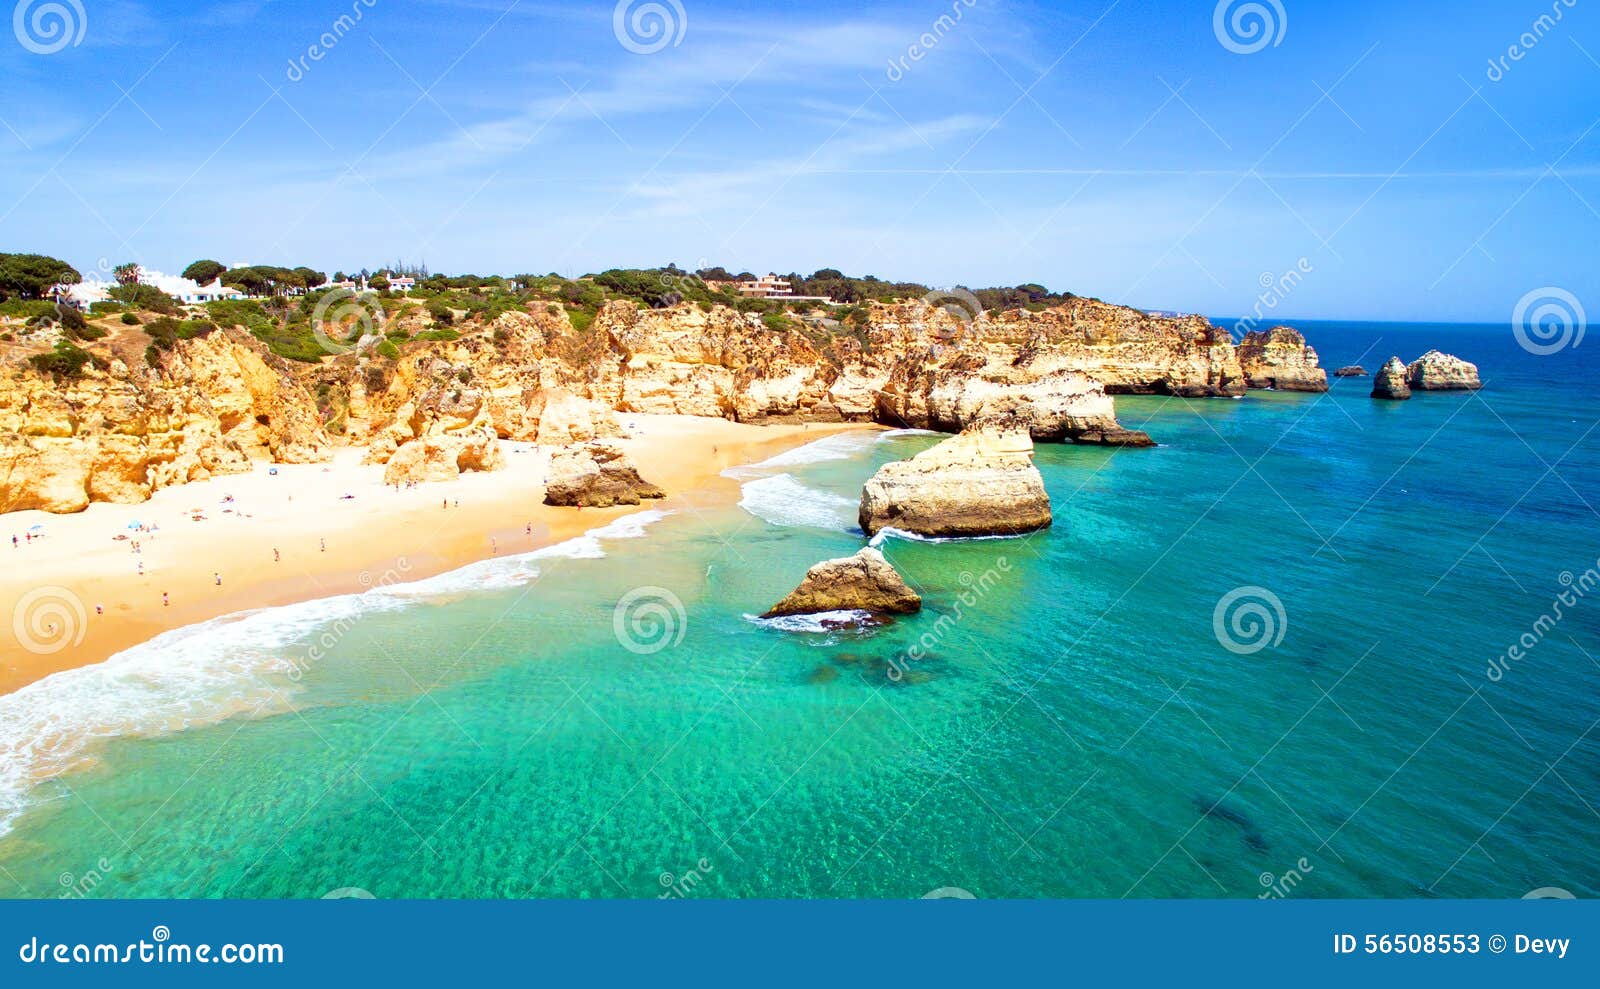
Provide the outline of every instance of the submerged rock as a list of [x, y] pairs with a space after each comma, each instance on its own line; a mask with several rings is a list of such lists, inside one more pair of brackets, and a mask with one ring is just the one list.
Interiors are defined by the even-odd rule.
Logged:
[[617, 505], [637, 505], [644, 499], [657, 499], [665, 497], [664, 491], [641, 477], [634, 465], [619, 448], [609, 443], [594, 441], [557, 450], [552, 458], [544, 502], [553, 506], [606, 507]]
[[1407, 380], [1410, 387], [1416, 390], [1475, 390], [1482, 387], [1476, 365], [1436, 350], [1430, 350], [1407, 367]]
[[1368, 376], [1369, 372], [1363, 366], [1357, 365], [1348, 365], [1337, 369], [1334, 373], [1335, 378]]
[[1299, 331], [1287, 326], [1277, 326], [1264, 331], [1254, 331], [1247, 334], [1238, 348], [1238, 356], [1249, 387], [1290, 391], [1323, 392], [1328, 390], [1327, 374], [1318, 364], [1318, 356]]
[[865, 547], [853, 556], [823, 561], [811, 567], [798, 587], [760, 617], [767, 618], [789, 615], [850, 611], [863, 611], [873, 615], [913, 613], [921, 609], [921, 598], [904, 581], [877, 549]]
[[1032, 462], [1033, 446], [1027, 428], [1014, 424], [993, 424], [967, 429], [912, 458], [884, 465], [864, 486], [859, 512], [860, 527], [870, 536], [890, 527], [929, 537], [961, 537], [1022, 534], [1050, 526], [1053, 518], [1041, 474]]
[[1397, 400], [1404, 400], [1411, 398], [1411, 390], [1407, 380], [1407, 369], [1398, 356], [1392, 356], [1380, 369], [1374, 378], [1371, 396], [1376, 399]]

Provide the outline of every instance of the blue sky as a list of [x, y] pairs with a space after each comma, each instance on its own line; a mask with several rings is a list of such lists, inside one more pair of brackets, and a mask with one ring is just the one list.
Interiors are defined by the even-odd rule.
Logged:
[[[1139, 306], [1232, 315], [1254, 306], [1264, 275], [1311, 269], [1278, 310], [1284, 316], [1505, 321], [1526, 292], [1558, 285], [1600, 313], [1600, 1], [1385, 3], [1258, 0], [1276, 43], [1260, 47], [1226, 16], [1249, 0], [1224, 0], [1220, 34], [1211, 0], [1106, 0], [1047, 4], [954, 0], [769, 5], [655, 0], [673, 24], [664, 38], [630, 26], [651, 0], [624, 0], [621, 42], [614, 4], [483, 0], [235, 0], [218, 4], [82, 0], [82, 41], [45, 54], [55, 39], [29, 19], [50, 0], [17, 0], [14, 37], [0, 35], [0, 248], [64, 256], [85, 272], [127, 259], [172, 272], [196, 258], [353, 269], [402, 258], [448, 272], [583, 271], [664, 264], [807, 272], [823, 266], [939, 285], [1032, 282]], [[1537, 35], [1521, 58], [1490, 68], [1527, 31]], [[907, 52], [926, 33], [935, 39], [915, 60]]]

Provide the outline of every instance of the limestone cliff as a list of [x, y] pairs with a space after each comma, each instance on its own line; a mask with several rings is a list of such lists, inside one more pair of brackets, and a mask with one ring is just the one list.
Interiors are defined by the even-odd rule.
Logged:
[[41, 350], [37, 342], [0, 347], [0, 507], [76, 511], [95, 500], [138, 501], [164, 485], [246, 468], [251, 459], [301, 461], [326, 459], [335, 445], [361, 446], [391, 481], [438, 479], [499, 466], [498, 439], [560, 446], [618, 434], [617, 413], [680, 413], [750, 422], [871, 421], [956, 431], [1002, 419], [1021, 424], [1035, 440], [1148, 446], [1150, 438], [1117, 423], [1112, 396], [1117, 394], [1238, 395], [1247, 379], [1228, 334], [1200, 317], [1164, 317], [1077, 297], [1055, 308], [962, 315], [920, 301], [864, 304], [845, 322], [839, 309], [763, 317], [721, 305], [684, 303], [656, 310], [615, 299], [578, 324], [561, 303], [538, 301], [489, 317], [457, 317], [452, 339], [407, 339], [405, 334], [431, 325], [411, 308], [385, 325], [398, 342], [386, 358], [369, 345], [308, 363], [281, 360], [241, 329], [220, 330], [145, 357], [150, 338], [137, 326], [85, 346], [97, 364], [63, 383], [29, 368], [22, 359]]
[[1327, 374], [1319, 365], [1316, 351], [1309, 346], [1301, 333], [1287, 326], [1277, 326], [1265, 331], [1254, 331], [1247, 334], [1238, 348], [1238, 356], [1249, 387], [1274, 389], [1284, 391], [1323, 392], [1328, 390]]
[[285, 364], [243, 332], [217, 331], [205, 337], [177, 341], [171, 350], [144, 356], [144, 340], [114, 340], [99, 349], [97, 361], [77, 376], [64, 380], [17, 362], [0, 369], [0, 512], [34, 508], [55, 512], [81, 512], [91, 501], [140, 502], [160, 487], [248, 470], [253, 459], [310, 463], [328, 459], [333, 449], [312, 397]]

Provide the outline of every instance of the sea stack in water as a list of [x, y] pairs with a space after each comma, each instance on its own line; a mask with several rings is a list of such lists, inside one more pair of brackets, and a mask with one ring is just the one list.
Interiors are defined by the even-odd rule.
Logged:
[[1338, 368], [1334, 373], [1334, 376], [1339, 378], [1350, 377], [1360, 377], [1368, 375], [1367, 369], [1359, 365], [1350, 365]]
[[1326, 372], [1319, 366], [1317, 354], [1298, 330], [1285, 326], [1277, 326], [1264, 331], [1254, 331], [1247, 334], [1238, 348], [1238, 356], [1249, 387], [1308, 392], [1326, 392], [1328, 388]]
[[1415, 390], [1431, 391], [1440, 390], [1474, 390], [1482, 388], [1476, 365], [1436, 350], [1431, 350], [1407, 367], [1407, 378], [1409, 386]]
[[609, 443], [597, 441], [556, 450], [552, 458], [544, 502], [552, 506], [601, 507], [640, 504], [642, 499], [657, 499], [666, 496], [659, 487], [642, 479], [636, 468], [620, 449]]
[[799, 614], [813, 614], [836, 611], [864, 611], [876, 614], [909, 614], [921, 609], [921, 600], [877, 549], [865, 547], [853, 556], [823, 561], [811, 567], [798, 587], [761, 617], [766, 618]]
[[1376, 399], [1395, 400], [1404, 400], [1411, 398], [1411, 389], [1407, 380], [1407, 366], [1395, 355], [1389, 359], [1375, 375], [1371, 396]]
[[928, 537], [964, 537], [1020, 534], [1048, 527], [1052, 521], [1051, 507], [1040, 473], [1032, 462], [1033, 446], [1027, 427], [1011, 420], [972, 427], [907, 460], [885, 464], [864, 486], [859, 513], [860, 526], [869, 536], [890, 527]]

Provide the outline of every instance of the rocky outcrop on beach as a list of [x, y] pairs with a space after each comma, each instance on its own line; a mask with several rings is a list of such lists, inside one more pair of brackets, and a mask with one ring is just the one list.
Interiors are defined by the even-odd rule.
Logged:
[[1431, 391], [1442, 390], [1475, 390], [1481, 388], [1481, 383], [1476, 365], [1437, 350], [1430, 350], [1407, 367], [1407, 382], [1413, 390]]
[[615, 445], [600, 440], [556, 450], [552, 457], [544, 500], [545, 504], [568, 507], [608, 507], [616, 505], [639, 505], [642, 500], [664, 498], [665, 494], [659, 487], [643, 479], [630, 459]]
[[1404, 400], [1411, 398], [1411, 389], [1408, 383], [1407, 366], [1396, 356], [1392, 356], [1380, 369], [1374, 377], [1371, 397], [1378, 399], [1393, 400]]
[[1367, 376], [1369, 372], [1363, 367], [1359, 365], [1346, 365], [1335, 370], [1334, 376], [1339, 378], [1352, 377], [1360, 377]]
[[1317, 354], [1299, 331], [1287, 326], [1277, 326], [1264, 331], [1253, 331], [1247, 334], [1238, 347], [1238, 357], [1249, 386], [1255, 388], [1267, 388], [1285, 391], [1323, 392], [1328, 390], [1327, 373], [1319, 366]]
[[71, 379], [54, 376], [23, 364], [0, 369], [0, 511], [35, 509], [61, 513], [81, 511], [94, 501], [137, 503], [162, 487], [249, 470], [253, 461], [318, 462], [332, 457], [332, 441], [324, 430], [313, 399], [285, 365], [249, 336], [218, 331], [203, 337], [178, 341], [171, 350], [145, 357], [145, 343], [112, 339], [97, 349], [99, 360]]
[[823, 561], [811, 567], [798, 587], [760, 617], [767, 618], [799, 614], [813, 614], [840, 611], [863, 611], [875, 614], [909, 614], [921, 609], [921, 599], [877, 549], [865, 546], [853, 556]]
[[860, 502], [859, 524], [871, 536], [888, 527], [928, 537], [963, 537], [1022, 534], [1051, 525], [1051, 507], [1040, 473], [1032, 461], [1033, 445], [1025, 424], [1014, 422], [972, 427], [909, 459], [884, 465], [865, 485]]

